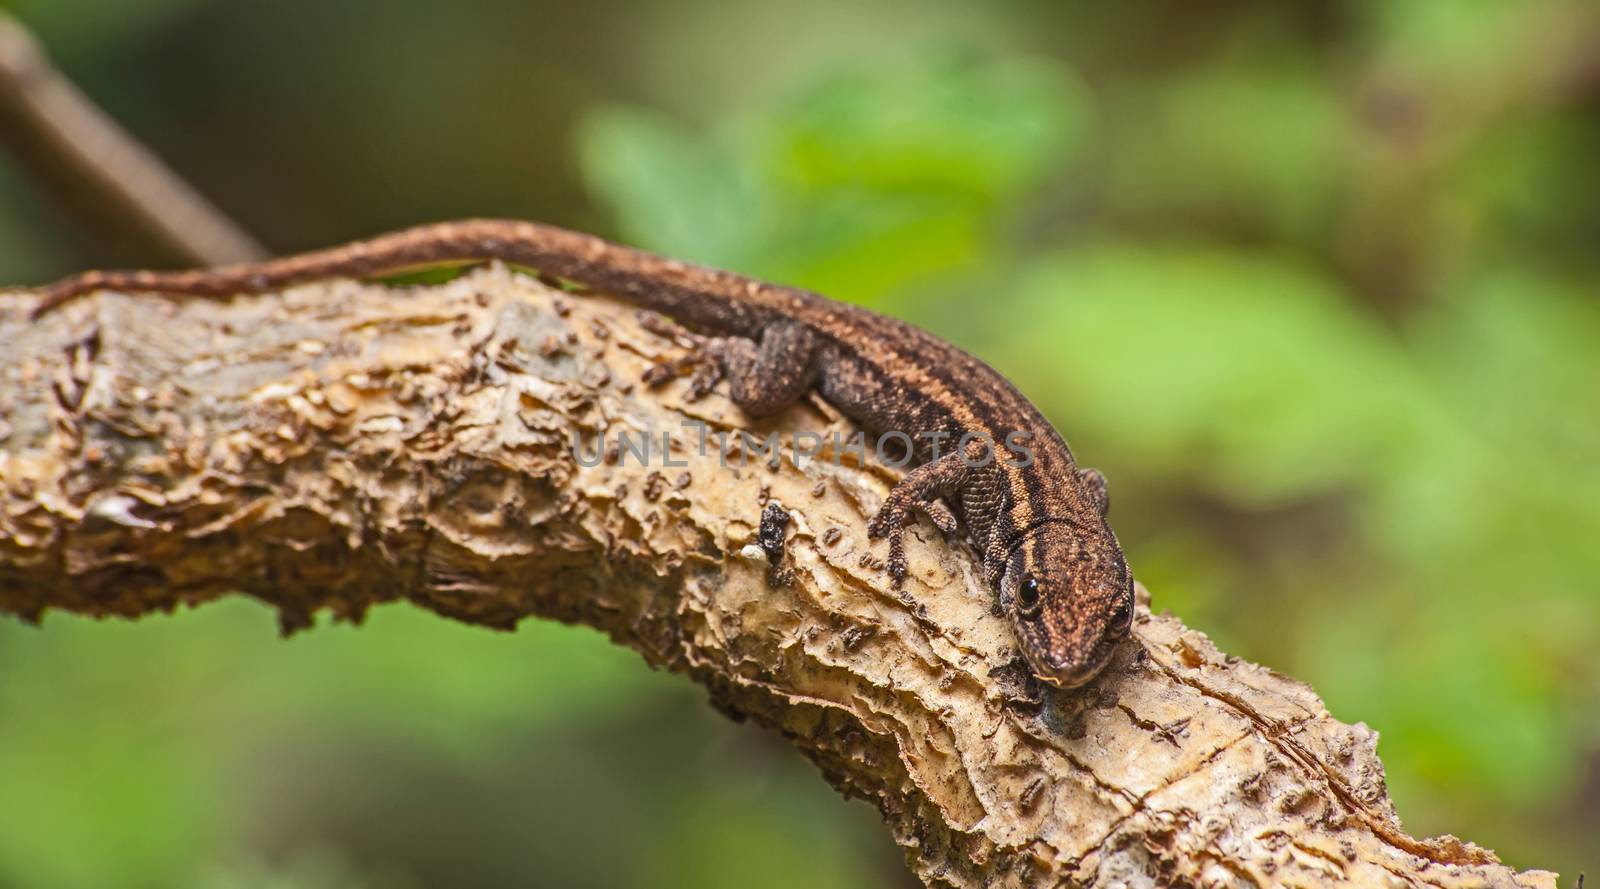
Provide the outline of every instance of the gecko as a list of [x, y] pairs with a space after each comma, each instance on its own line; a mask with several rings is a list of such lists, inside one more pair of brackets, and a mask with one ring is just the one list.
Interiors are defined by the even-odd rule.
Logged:
[[[660, 256], [569, 230], [532, 222], [488, 219], [427, 224], [339, 247], [276, 259], [193, 271], [88, 271], [44, 287], [34, 317], [96, 290], [218, 298], [264, 292], [321, 279], [385, 277], [442, 266], [497, 261], [635, 304], [705, 336], [689, 353], [656, 363], [644, 375], [651, 386], [686, 377], [689, 398], [703, 397], [724, 379], [732, 402], [753, 418], [778, 412], [812, 391], [870, 433], [901, 433], [911, 440], [914, 467], [895, 484], [867, 525], [869, 539], [887, 541], [886, 570], [898, 586], [909, 572], [902, 536], [916, 514], [951, 536], [963, 531], [1035, 677], [1063, 690], [1082, 686], [1098, 675], [1130, 633], [1134, 602], [1131, 572], [1107, 518], [1109, 502], [1104, 475], [1079, 466], [1063, 437], [1003, 375], [972, 355], [908, 323], [811, 292]], [[1000, 442], [1022, 445], [1000, 453]]]

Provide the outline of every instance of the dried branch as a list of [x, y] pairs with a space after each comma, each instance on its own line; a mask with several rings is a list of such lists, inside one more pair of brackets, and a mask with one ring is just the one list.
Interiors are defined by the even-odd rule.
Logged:
[[34, 175], [58, 202], [110, 242], [130, 248], [135, 255], [182, 265], [213, 265], [264, 258], [265, 250], [101, 111], [53, 67], [33, 37], [13, 18], [0, 10], [0, 140]]
[[[720, 397], [689, 404], [675, 386], [651, 393], [634, 384], [649, 360], [682, 347], [644, 328], [636, 311], [602, 297], [564, 295], [495, 266], [440, 286], [399, 290], [342, 281], [220, 303], [100, 294], [29, 324], [25, 296], [0, 297], [0, 373], [0, 609], [34, 619], [48, 608], [131, 618], [240, 591], [276, 605], [291, 630], [320, 608], [356, 620], [373, 604], [400, 599], [459, 620], [506, 628], [531, 615], [597, 626], [656, 666], [690, 674], [723, 710], [782, 731], [839, 790], [874, 803], [927, 886], [1556, 886], [1553, 873], [1510, 871], [1488, 851], [1450, 837], [1419, 841], [1404, 833], [1389, 802], [1372, 730], [1335, 722], [1309, 687], [1217, 651], [1204, 636], [1141, 604], [1133, 644], [1087, 689], [1061, 693], [1032, 682], [966, 548], [919, 524], [908, 542], [914, 571], [901, 592], [891, 588], [862, 526], [894, 479], [876, 470], [792, 455], [735, 466], [743, 447], [699, 449], [690, 421], [735, 433], [749, 422]], [[834, 429], [839, 420], [817, 402], [752, 428], [757, 435]], [[657, 449], [647, 466], [610, 444], [594, 466], [583, 459], [622, 431], [653, 434]], [[659, 449], [663, 431], [676, 439], [668, 467]]]

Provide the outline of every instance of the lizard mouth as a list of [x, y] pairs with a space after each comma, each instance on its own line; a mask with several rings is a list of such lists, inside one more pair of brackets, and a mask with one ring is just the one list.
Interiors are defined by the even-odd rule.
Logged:
[[1025, 657], [1037, 678], [1041, 681], [1053, 687], [1064, 690], [1070, 690], [1082, 687], [1098, 676], [1109, 662], [1111, 657], [1102, 658], [1096, 661], [1073, 666], [1065, 666], [1048, 663], [1047, 658], [1024, 650]]

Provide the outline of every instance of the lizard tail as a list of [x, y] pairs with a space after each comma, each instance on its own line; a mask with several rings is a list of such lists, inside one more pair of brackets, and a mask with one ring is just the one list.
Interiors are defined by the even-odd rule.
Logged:
[[754, 299], [763, 291], [787, 290], [736, 275], [654, 255], [585, 234], [531, 222], [487, 219], [439, 223], [406, 229], [348, 245], [267, 261], [185, 271], [90, 271], [71, 276], [46, 287], [32, 314], [36, 318], [83, 294], [101, 290], [221, 297], [269, 291], [321, 279], [380, 277], [443, 265], [498, 260], [571, 281], [671, 315], [700, 315], [708, 296], [729, 299], [738, 293]]

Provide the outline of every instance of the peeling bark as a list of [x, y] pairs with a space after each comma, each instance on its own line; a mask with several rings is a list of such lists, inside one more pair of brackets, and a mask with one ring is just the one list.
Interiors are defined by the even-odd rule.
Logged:
[[[0, 295], [0, 610], [36, 620], [48, 608], [129, 618], [242, 592], [277, 606], [286, 631], [306, 626], [319, 608], [358, 621], [372, 604], [402, 599], [456, 620], [509, 629], [530, 615], [596, 626], [658, 667], [690, 674], [722, 710], [781, 731], [839, 790], [875, 804], [927, 886], [1556, 886], [1548, 871], [1512, 872], [1486, 850], [1449, 836], [1421, 841], [1404, 833], [1388, 798], [1373, 730], [1337, 723], [1308, 686], [1224, 654], [1169, 614], [1151, 614], [1142, 589], [1134, 640], [1099, 679], [1080, 691], [1060, 692], [1033, 682], [967, 548], [921, 522], [907, 536], [912, 575], [894, 591], [863, 528], [895, 477], [850, 459], [753, 456], [737, 435], [851, 430], [819, 400], [755, 424], [719, 396], [689, 403], [678, 384], [651, 392], [636, 383], [647, 363], [684, 347], [644, 327], [637, 311], [603, 297], [565, 295], [497, 266], [440, 285], [400, 289], [340, 281], [223, 302], [98, 294], [30, 323], [28, 294]], [[621, 431], [654, 438], [648, 466], [616, 442]], [[702, 452], [691, 420], [711, 432]]]

